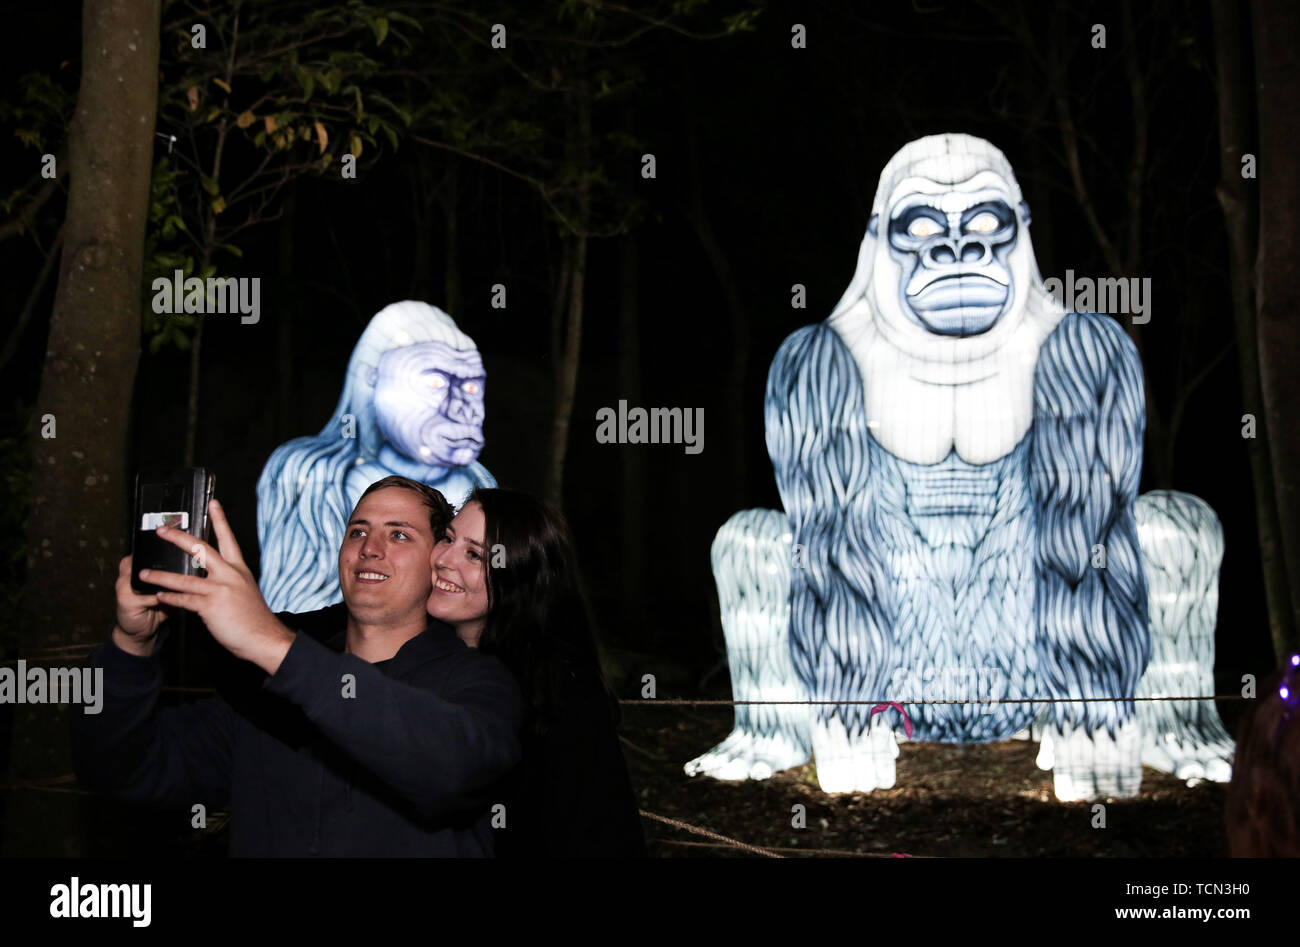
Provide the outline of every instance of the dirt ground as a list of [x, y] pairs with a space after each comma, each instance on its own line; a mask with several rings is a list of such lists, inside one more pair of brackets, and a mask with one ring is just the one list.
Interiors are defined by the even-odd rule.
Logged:
[[[818, 789], [814, 764], [803, 765], [762, 781], [727, 782], [683, 773], [683, 764], [714, 746], [730, 732], [733, 718], [730, 707], [623, 706], [624, 755], [642, 810], [793, 857], [888, 857], [893, 853], [926, 857], [1227, 857], [1223, 816], [1227, 786], [1208, 782], [1192, 787], [1169, 775], [1145, 767], [1139, 796], [1106, 803], [1106, 828], [1093, 828], [1092, 804], [1056, 802], [1050, 773], [1035, 767], [1037, 744], [1021, 740], [969, 747], [907, 742], [900, 747], [895, 788], [866, 794], [825, 794]], [[126, 807], [83, 793], [68, 777], [42, 792], [0, 792], [0, 847], [9, 855], [39, 856], [132, 854], [138, 857], [225, 857], [228, 841], [225, 813], [215, 812], [206, 831], [193, 832], [188, 817]], [[651, 818], [642, 818], [649, 856], [661, 858], [759, 857]], [[79, 825], [77, 836], [58, 842], [46, 827]], [[806, 806], [806, 828], [792, 828], [792, 806]], [[1223, 721], [1232, 734], [1236, 723], [1229, 709]]]
[[[1202, 783], [1192, 787], [1170, 775], [1145, 767], [1139, 796], [1106, 802], [1106, 828], [1093, 828], [1092, 803], [1060, 803], [1053, 798], [1051, 773], [1036, 768], [1037, 743], [1017, 740], [967, 747], [930, 743], [901, 744], [895, 788], [860, 794], [825, 794], [817, 786], [814, 764], [806, 764], [762, 781], [727, 782], [683, 774], [683, 764], [714, 746], [731, 731], [730, 708], [623, 707], [624, 754], [643, 809], [791, 857], [889, 857], [891, 853], [936, 857], [1227, 857], [1224, 823], [1225, 784]], [[643, 822], [651, 857], [750, 857], [754, 855], [647, 818]], [[806, 828], [792, 828], [792, 806], [806, 806]]]

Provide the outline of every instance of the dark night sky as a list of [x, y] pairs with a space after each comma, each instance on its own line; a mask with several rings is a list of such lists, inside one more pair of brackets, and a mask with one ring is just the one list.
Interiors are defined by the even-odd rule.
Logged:
[[[1106, 273], [1055, 157], [1057, 138], [1036, 146], [1023, 121], [1025, 52], [1004, 40], [973, 3], [884, 4], [772, 5], [759, 17], [757, 32], [708, 43], [659, 34], [633, 50], [647, 77], [632, 99], [597, 112], [597, 122], [627, 126], [657, 158], [658, 179], [641, 181], [638, 161], [604, 170], [639, 187], [648, 213], [637, 229], [643, 405], [705, 408], [705, 451], [689, 457], [680, 446], [612, 447], [595, 443], [595, 411], [630, 396], [618, 367], [619, 246], [612, 239], [591, 245], [584, 351], [568, 463], [566, 503], [608, 640], [685, 668], [681, 682], [692, 681], [722, 653], [708, 552], [714, 532], [733, 512], [753, 506], [780, 507], [763, 439], [762, 406], [767, 367], [782, 339], [798, 327], [824, 318], [850, 281], [880, 168], [899, 146], [924, 134], [956, 130], [989, 138], [1008, 155], [1034, 212], [1033, 235], [1043, 276]], [[268, 454], [283, 439], [319, 431], [335, 405], [351, 348], [371, 313], [409, 294], [412, 238], [405, 164], [417, 146], [408, 144], [389, 162], [353, 182], [306, 180], [296, 186], [292, 273], [277, 276], [278, 224], [251, 235], [239, 275], [263, 277], [262, 321], [255, 327], [215, 316], [208, 329], [199, 459], [217, 471], [220, 492], [246, 550], [255, 546], [255, 480]], [[1141, 40], [1154, 53], [1174, 49], [1153, 84], [1153, 154], [1141, 276], [1154, 282], [1146, 371], [1172, 391], [1179, 340], [1189, 343], [1192, 372], [1231, 340], [1223, 227], [1213, 192], [1218, 169], [1211, 35], [1203, 4], [1157, 4]], [[487, 446], [480, 458], [504, 485], [542, 492], [550, 397], [547, 276], [558, 251], [530, 191], [489, 171], [468, 167], [462, 181], [462, 311], [451, 313], [481, 349], [488, 373]], [[1193, 397], [1178, 445], [1173, 486], [1204, 497], [1218, 512], [1227, 534], [1218, 637], [1220, 671], [1265, 670], [1271, 663], [1235, 357], [1230, 354]], [[1069, 15], [1077, 47], [1069, 71], [1097, 151], [1086, 166], [1104, 216], [1120, 206], [1111, 182], [1131, 147], [1115, 4]], [[187, 357], [175, 351], [142, 358], [137, 386], [135, 452], [139, 464], [176, 462], [182, 441]], [[726, 411], [726, 362], [734, 344], [721, 285], [682, 211], [689, 198], [688, 132], [698, 134], [702, 200], [735, 276], [746, 315], [750, 361], [743, 385], [744, 418], [734, 426]], [[7, 90], [17, 75], [79, 58], [78, 4], [53, 2], [12, 14], [4, 64]], [[619, 513], [628, 504], [645, 522], [647, 611], [630, 615], [619, 599]], [[25, 337], [19, 368], [3, 379], [3, 404], [33, 402], [44, 340], [36, 330]], [[296, 382], [290, 412], [276, 405], [275, 353], [278, 319], [292, 319]], [[15, 311], [30, 280], [28, 263], [8, 245], [3, 308]], [[622, 495], [619, 450], [646, 451], [646, 495]], [[727, 457], [733, 438], [745, 446], [748, 475], [743, 490], [731, 481]], [[1089, 22], [1110, 24], [1109, 49], [1089, 49]], [[790, 49], [790, 23], [808, 25], [808, 49]], [[490, 285], [508, 284], [508, 309], [489, 308]], [[791, 284], [807, 285], [807, 309], [790, 309]], [[31, 160], [7, 144], [3, 161]], [[1192, 301], [1203, 303], [1198, 320], [1184, 316]]]

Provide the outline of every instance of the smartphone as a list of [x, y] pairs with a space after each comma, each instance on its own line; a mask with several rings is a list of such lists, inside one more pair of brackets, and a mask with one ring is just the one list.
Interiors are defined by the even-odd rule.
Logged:
[[161, 591], [161, 587], [139, 580], [140, 569], [154, 569], [187, 575], [206, 575], [205, 571], [197, 567], [190, 553], [156, 535], [157, 527], [163, 525], [183, 530], [197, 539], [206, 540], [208, 531], [208, 502], [212, 498], [215, 478], [211, 472], [203, 468], [156, 468], [139, 471], [136, 478], [133, 520], [134, 530], [132, 546], [132, 588], [139, 594], [150, 594]]

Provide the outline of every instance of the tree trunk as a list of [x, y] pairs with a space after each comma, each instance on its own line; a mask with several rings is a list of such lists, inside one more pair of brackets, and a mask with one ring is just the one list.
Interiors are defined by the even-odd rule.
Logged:
[[746, 407], [744, 401], [744, 386], [750, 354], [750, 330], [740, 293], [739, 285], [725, 252], [714, 231], [704, 206], [698, 156], [698, 135], [692, 124], [688, 129], [688, 150], [692, 176], [688, 217], [719, 282], [726, 302], [730, 331], [730, 355], [724, 389], [726, 417], [725, 428], [729, 433], [729, 477], [732, 495], [738, 503], [744, 503], [747, 494], [746, 455]]
[[589, 181], [592, 128], [591, 97], [585, 73], [585, 54], [581, 53], [581, 78], [574, 96], [574, 121], [571, 128], [573, 156], [578, 174], [575, 224], [579, 231], [573, 236], [573, 247], [568, 284], [568, 315], [565, 331], [563, 355], [559, 369], [554, 414], [550, 470], [547, 484], [546, 499], [557, 507], [563, 507], [563, 482], [568, 439], [575, 396], [581, 348], [584, 308], [584, 294], [588, 244], [587, 230], [591, 220], [591, 198]]
[[557, 277], [553, 288], [549, 330], [550, 332], [549, 351], [551, 374], [551, 392], [552, 404], [556, 403], [562, 382], [563, 364], [564, 314], [567, 308], [567, 301], [571, 280], [574, 242], [570, 234], [562, 234], [560, 238], [561, 251]]
[[286, 192], [283, 213], [278, 223], [277, 257], [278, 283], [280, 304], [276, 324], [276, 400], [274, 442], [278, 445], [301, 432], [295, 432], [295, 418], [298, 408], [295, 397], [296, 385], [294, 369], [296, 361], [293, 345], [293, 318], [297, 301], [302, 297], [292, 284], [294, 271], [294, 222], [296, 214], [296, 190], [291, 186]]
[[[628, 640], [641, 640], [638, 633], [642, 629], [646, 613], [645, 536], [644, 504], [637, 502], [620, 503], [621, 517], [619, 574], [621, 578], [623, 631]], [[643, 404], [641, 392], [638, 292], [639, 288], [638, 248], [635, 236], [627, 236], [620, 243], [619, 372], [620, 391], [625, 392], [629, 405]], [[621, 454], [622, 468], [622, 497], [627, 498], [645, 497], [646, 455], [643, 450], [623, 450]]]
[[[81, 646], [83, 652], [107, 637], [114, 615], [114, 585], [127, 531], [126, 501], [130, 491], [125, 449], [141, 332], [142, 266], [153, 152], [159, 55], [160, 0], [85, 0], [83, 7], [83, 58], [77, 107], [69, 132], [70, 188], [59, 277], [37, 403], [32, 445], [34, 495], [27, 525], [27, 574], [21, 609], [20, 655], [33, 662], [76, 665], [70, 653], [52, 657], [53, 649]], [[21, 780], [70, 773], [67, 707], [21, 705], [16, 712], [11, 774]], [[71, 854], [77, 844], [68, 824], [55, 824], [68, 808], [41, 809], [51, 793], [23, 792], [8, 813], [5, 854], [16, 852], [29, 842], [20, 835], [29, 828], [48, 840], [43, 855]], [[53, 416], [54, 438], [43, 437], [45, 416]]]
[[1295, 208], [1300, 205], [1300, 132], [1293, 112], [1300, 93], [1300, 64], [1294, 42], [1300, 31], [1300, 6], [1256, 1], [1251, 4], [1254, 38], [1258, 126], [1258, 250], [1255, 285], [1261, 394], [1274, 482], [1279, 532], [1289, 585], [1293, 593], [1290, 634], [1278, 650], [1279, 659], [1297, 647], [1295, 630], [1300, 624], [1295, 612], [1300, 586], [1300, 440], [1295, 425], [1300, 413], [1300, 327], [1295, 314], [1300, 311], [1300, 231], [1295, 222]]
[[[200, 312], [197, 316], [190, 341], [189, 376], [185, 434], [182, 465], [187, 467], [194, 466], [195, 461], [200, 410], [201, 356], [206, 313]], [[209, 255], [205, 250], [198, 267], [198, 272], [202, 273], [209, 263]]]
[[1230, 295], [1234, 320], [1243, 411], [1256, 419], [1256, 436], [1245, 441], [1251, 466], [1262, 573], [1268, 605], [1271, 640], [1280, 660], [1286, 642], [1293, 639], [1291, 595], [1277, 529], [1276, 499], [1268, 447], [1268, 434], [1261, 402], [1254, 286], [1258, 223], [1255, 183], [1242, 177], [1242, 158], [1253, 138], [1254, 105], [1248, 63], [1248, 39], [1240, 5], [1230, 0], [1213, 0], [1221, 176], [1216, 195], [1223, 212], [1229, 252]]
[[563, 484], [568, 440], [575, 397], [581, 345], [584, 294], [588, 239], [584, 233], [573, 238], [574, 244], [569, 282], [568, 317], [565, 332], [565, 341], [554, 415], [552, 447], [552, 462], [546, 493], [547, 500], [558, 508], [563, 507]]
[[428, 149], [421, 149], [406, 173], [411, 195], [411, 215], [413, 224], [412, 259], [408, 298], [418, 300], [433, 301], [433, 287], [431, 210], [435, 202], [432, 183], [433, 173], [431, 168], [433, 161]]
[[[201, 378], [201, 358], [206, 312], [200, 312], [196, 320], [191, 340], [189, 374], [189, 387], [183, 455], [183, 466], [195, 465], [197, 434], [200, 418]], [[216, 236], [217, 224], [216, 213], [209, 207], [203, 211], [203, 234], [202, 249], [195, 276], [206, 280], [205, 272], [211, 261], [216, 249]], [[228, 123], [223, 118], [220, 123], [214, 157], [208, 177], [219, 183], [226, 137], [229, 131]], [[232, 78], [228, 68], [227, 83]]]
[[444, 226], [444, 294], [439, 306], [455, 319], [461, 319], [461, 289], [459, 255], [459, 236], [458, 221], [460, 164], [455, 157], [451, 157], [445, 181], [445, 196], [443, 202]]

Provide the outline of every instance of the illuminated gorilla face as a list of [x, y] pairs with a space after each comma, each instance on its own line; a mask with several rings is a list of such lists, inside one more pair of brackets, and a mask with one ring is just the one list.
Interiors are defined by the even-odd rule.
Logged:
[[899, 288], [901, 306], [932, 333], [948, 336], [966, 336], [984, 333], [1008, 310], [1014, 297], [1014, 285], [1008, 259], [1017, 242], [1018, 228], [1017, 214], [998, 190], [984, 189], [969, 193], [953, 191], [943, 195], [911, 194], [892, 207], [887, 236], [891, 255], [901, 269]]
[[424, 342], [390, 350], [381, 355], [375, 380], [374, 407], [378, 425], [393, 448], [415, 461], [437, 467], [465, 466], [476, 460], [483, 446], [485, 372], [477, 349], [459, 350], [440, 342]]

